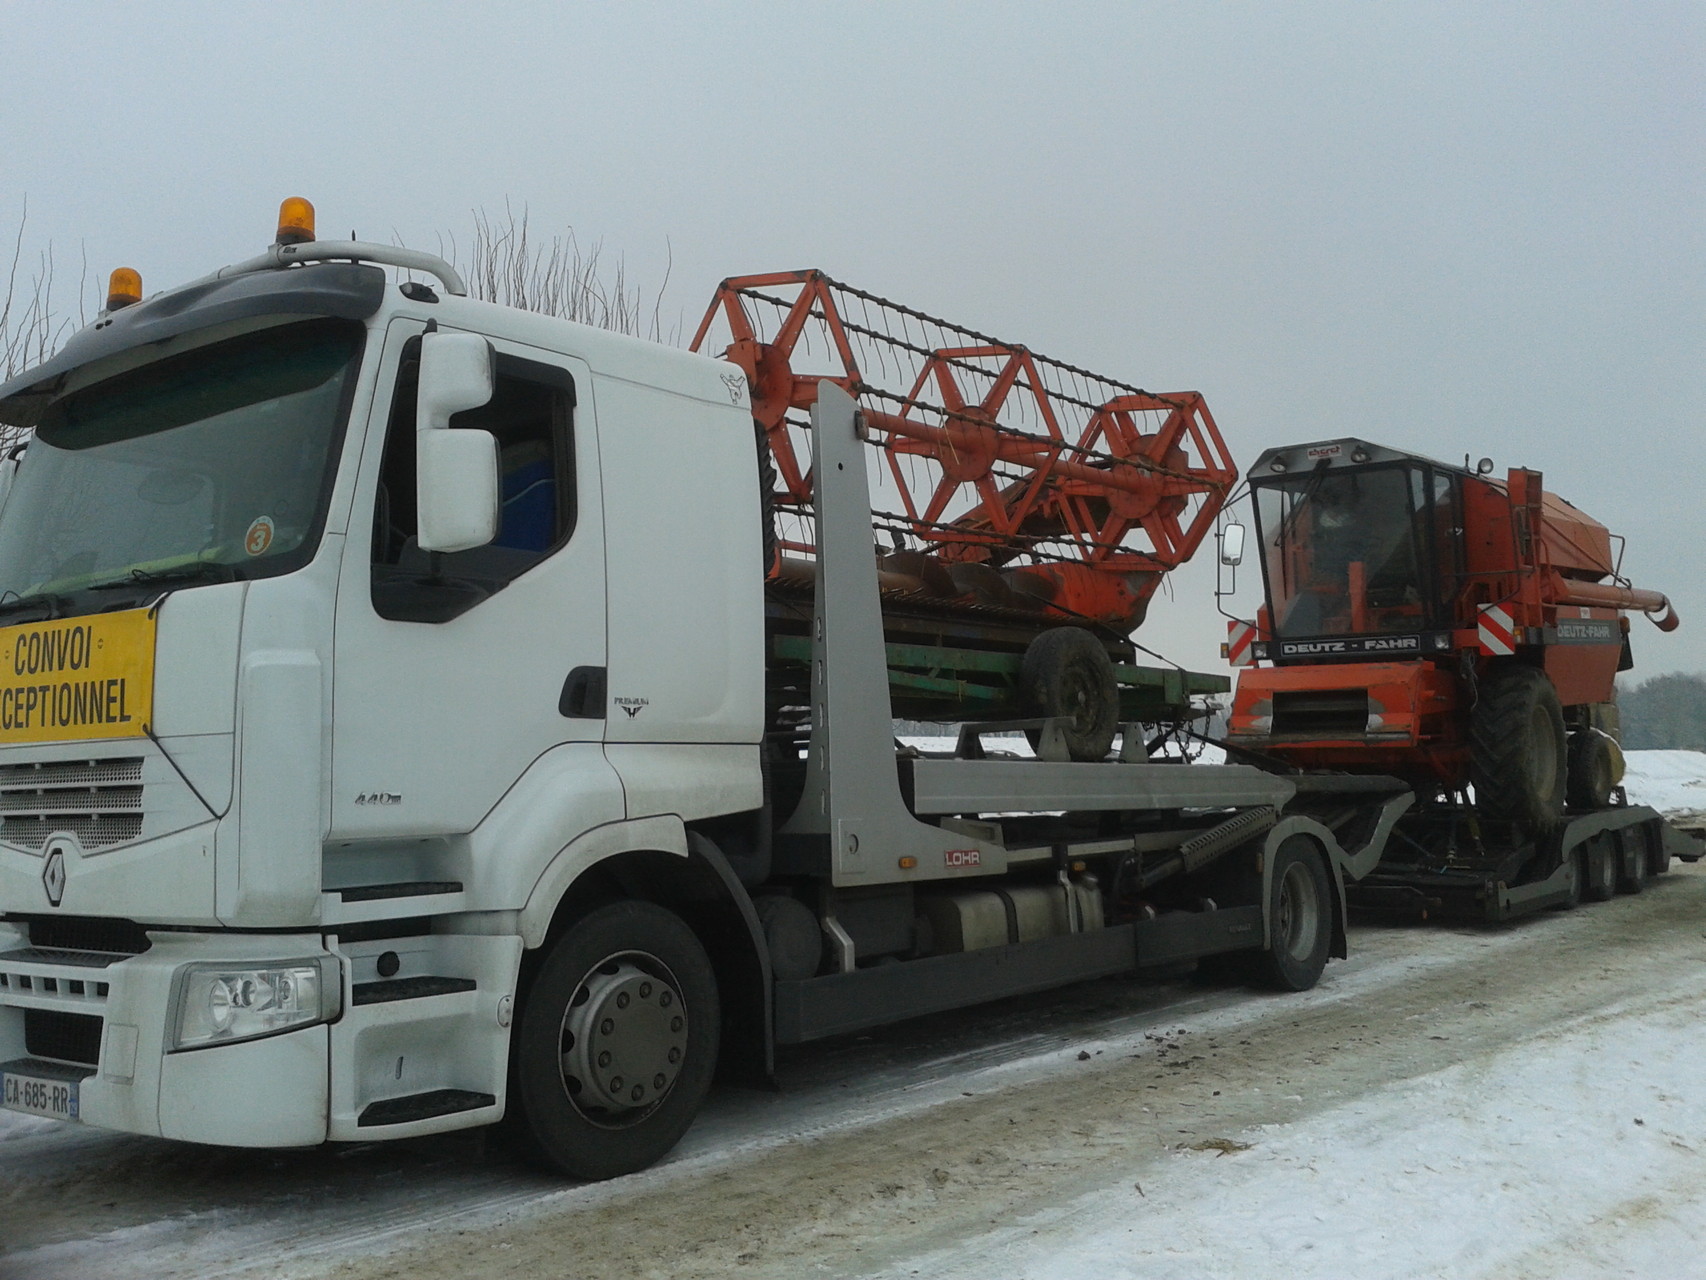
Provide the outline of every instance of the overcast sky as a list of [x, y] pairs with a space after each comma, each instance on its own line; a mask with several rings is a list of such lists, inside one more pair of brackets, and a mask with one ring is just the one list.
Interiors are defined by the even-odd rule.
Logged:
[[[625, 258], [630, 277], [655, 288], [674, 255], [664, 313], [693, 323], [724, 275], [804, 266], [1149, 389], [1202, 391], [1242, 468], [1265, 446], [1350, 434], [1455, 461], [1467, 454], [1543, 470], [1548, 486], [1628, 537], [1629, 576], [1674, 597], [1684, 628], [1670, 637], [1636, 621], [1637, 675], [1706, 670], [1706, 338], [1706, 3], [844, 4], [215, 4], [79, 5], [0, 1], [7, 82], [0, 111], [0, 231], [14, 232], [28, 197], [27, 247], [53, 245], [63, 271], [85, 253], [95, 276], [131, 264], [152, 292], [264, 248], [279, 198], [305, 194], [318, 205], [321, 232], [436, 247], [440, 233], [468, 234], [474, 210], [525, 204], [537, 229], [567, 228]], [[1138, 637], [1187, 665], [1221, 671], [1206, 552]]]

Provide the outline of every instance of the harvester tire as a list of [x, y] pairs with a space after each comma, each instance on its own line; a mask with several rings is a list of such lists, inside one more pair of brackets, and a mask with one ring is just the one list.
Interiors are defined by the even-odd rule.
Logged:
[[1554, 830], [1562, 821], [1567, 783], [1567, 755], [1564, 721], [1555, 689], [1543, 671], [1527, 666], [1509, 666], [1483, 682], [1473, 714], [1471, 733], [1471, 779], [1480, 812], [1488, 819], [1511, 822], [1530, 835], [1538, 838]]
[[[1069, 756], [1076, 761], [1102, 760], [1111, 748], [1119, 721], [1119, 695], [1113, 664], [1104, 647], [1088, 631], [1070, 626], [1047, 629], [1032, 640], [1023, 657], [1020, 674], [1021, 696], [1031, 714], [1044, 717], [1063, 717], [1069, 720], [1064, 735]], [[1027, 731], [1034, 749], [1040, 745], [1041, 731]]]
[[1567, 805], [1573, 810], [1594, 811], [1608, 807], [1616, 779], [1616, 763], [1611, 740], [1592, 728], [1574, 733], [1569, 739], [1566, 796]]

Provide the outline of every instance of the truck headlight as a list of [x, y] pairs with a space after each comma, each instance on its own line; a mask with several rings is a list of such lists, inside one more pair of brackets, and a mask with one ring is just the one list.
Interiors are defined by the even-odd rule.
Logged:
[[303, 960], [244, 965], [194, 964], [180, 969], [176, 977], [174, 1049], [184, 1049], [249, 1040], [328, 1020], [337, 1015], [342, 996], [337, 963], [331, 956]]

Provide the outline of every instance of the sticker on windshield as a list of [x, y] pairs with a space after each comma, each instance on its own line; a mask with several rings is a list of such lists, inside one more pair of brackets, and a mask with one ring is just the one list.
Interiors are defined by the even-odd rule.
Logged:
[[249, 527], [245, 536], [245, 549], [250, 556], [260, 556], [268, 550], [274, 540], [275, 528], [273, 520], [265, 515], [255, 519]]

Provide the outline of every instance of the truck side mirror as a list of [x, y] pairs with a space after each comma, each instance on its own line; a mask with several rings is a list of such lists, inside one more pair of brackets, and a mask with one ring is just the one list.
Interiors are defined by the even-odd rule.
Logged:
[[490, 343], [479, 335], [428, 333], [421, 338], [417, 409], [417, 538], [420, 549], [431, 552], [456, 552], [488, 544], [497, 534], [500, 510], [499, 461], [496, 439], [489, 431], [451, 428], [447, 425], [454, 414], [489, 404], [495, 390], [494, 353]]
[[1242, 562], [1245, 536], [1245, 529], [1242, 524], [1234, 523], [1225, 528], [1221, 536], [1220, 560], [1223, 565], [1230, 567], [1237, 567]]

